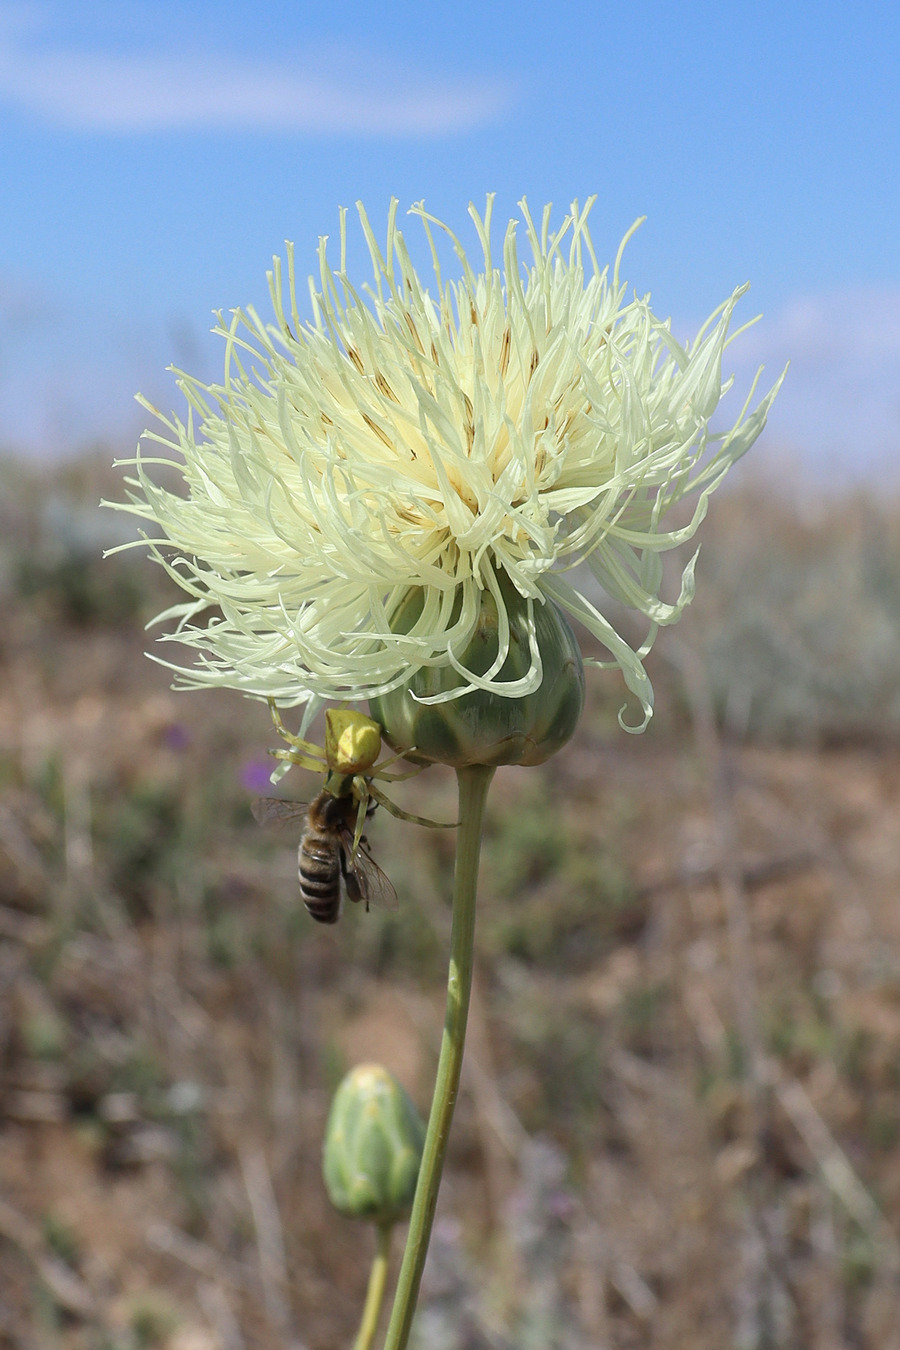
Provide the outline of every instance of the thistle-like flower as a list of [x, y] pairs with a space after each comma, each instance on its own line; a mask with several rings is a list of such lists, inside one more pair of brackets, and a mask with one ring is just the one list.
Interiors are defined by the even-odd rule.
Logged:
[[[739, 288], [686, 346], [620, 279], [621, 247], [611, 277], [597, 266], [584, 209], [576, 203], [555, 231], [546, 207], [539, 227], [521, 202], [531, 259], [519, 261], [517, 221], [503, 234], [501, 266], [494, 262], [489, 198], [484, 216], [469, 208], [484, 258], [481, 272], [472, 267], [456, 235], [417, 205], [433, 257], [434, 281], [428, 290], [413, 268], [392, 204], [383, 252], [361, 205], [359, 215], [374, 267], [374, 285], [363, 296], [346, 275], [346, 214], [340, 214], [340, 266], [333, 272], [320, 241], [318, 284], [310, 280], [311, 319], [300, 319], [291, 247], [285, 279], [278, 258], [268, 276], [276, 322], [266, 325], [252, 308], [217, 322], [226, 343], [224, 383], [208, 386], [180, 373], [190, 411], [186, 422], [158, 414], [166, 430], [146, 434], [166, 452], [159, 458], [138, 450], [128, 509], [155, 526], [149, 549], [192, 598], [158, 617], [177, 622], [167, 637], [196, 650], [199, 664], [179, 674], [183, 686], [225, 685], [289, 706], [332, 700], [376, 700], [425, 676], [420, 702], [441, 703], [479, 691], [518, 700], [536, 693], [544, 677], [540, 644], [534, 639], [536, 609], [552, 602], [600, 641], [624, 677], [643, 709], [642, 728], [652, 713], [652, 689], [642, 663], [659, 626], [675, 622], [693, 595], [695, 554], [684, 569], [677, 599], [661, 599], [662, 553], [692, 538], [727, 470], [757, 439], [777, 386], [751, 410], [753, 389], [730, 430], [709, 427], [724, 390], [722, 363]], [[649, 633], [633, 648], [567, 573], [584, 563], [607, 595], [645, 616]], [[496, 655], [478, 670], [466, 659], [487, 598], [497, 635]], [[448, 234], [462, 269], [458, 282], [442, 276], [434, 227]], [[510, 666], [510, 596], [515, 599], [517, 631], [530, 636], [524, 658]], [[169, 491], [153, 479], [153, 466], [174, 464], [183, 476], [187, 493]], [[696, 497], [692, 518], [666, 530], [664, 514], [689, 493]]]

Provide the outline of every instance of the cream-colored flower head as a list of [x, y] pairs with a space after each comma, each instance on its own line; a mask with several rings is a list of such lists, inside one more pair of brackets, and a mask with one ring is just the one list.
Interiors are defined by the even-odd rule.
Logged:
[[[627, 297], [616, 260], [611, 279], [597, 264], [583, 209], [576, 204], [555, 231], [546, 207], [540, 228], [520, 203], [531, 259], [519, 260], [517, 220], [502, 236], [502, 261], [492, 254], [490, 198], [484, 216], [469, 207], [484, 257], [477, 271], [448, 227], [415, 206], [431, 247], [435, 276], [428, 289], [416, 275], [392, 204], [383, 252], [361, 205], [358, 213], [374, 266], [374, 285], [361, 293], [345, 273], [346, 217], [341, 213], [340, 266], [332, 271], [320, 241], [318, 285], [310, 279], [311, 318], [299, 316], [292, 248], [285, 279], [278, 259], [268, 277], [276, 321], [266, 325], [252, 308], [218, 321], [226, 346], [224, 382], [209, 386], [178, 376], [190, 410], [187, 421], [159, 416], [166, 430], [145, 435], [166, 450], [162, 459], [138, 450], [126, 508], [154, 525], [149, 548], [192, 599], [159, 617], [178, 621], [168, 638], [196, 649], [199, 662], [179, 676], [183, 686], [230, 686], [289, 706], [325, 700], [364, 700], [397, 688], [423, 667], [452, 666], [464, 676], [449, 698], [477, 687], [520, 698], [542, 682], [536, 646], [528, 676], [509, 685], [497, 677], [505, 652], [503, 574], [530, 607], [551, 599], [604, 644], [642, 705], [644, 726], [652, 710], [652, 689], [641, 662], [659, 626], [675, 622], [694, 592], [694, 558], [685, 567], [677, 600], [661, 600], [662, 553], [691, 538], [706, 513], [709, 495], [760, 433], [775, 389], [750, 411], [751, 396], [730, 430], [709, 429], [723, 392], [722, 360], [740, 288], [717, 310], [691, 344], [681, 345], [644, 299]], [[635, 651], [566, 575], [583, 562], [608, 596], [640, 612], [650, 624], [647, 640]], [[498, 661], [482, 678], [461, 664], [486, 587], [500, 610]], [[392, 620], [411, 588], [420, 588], [425, 604], [410, 631], [394, 633]], [[462, 269], [458, 282], [443, 279], [433, 228], [449, 235]], [[185, 479], [185, 496], [155, 483], [152, 466], [174, 463]], [[665, 512], [689, 493], [697, 494], [692, 519], [666, 531]]]

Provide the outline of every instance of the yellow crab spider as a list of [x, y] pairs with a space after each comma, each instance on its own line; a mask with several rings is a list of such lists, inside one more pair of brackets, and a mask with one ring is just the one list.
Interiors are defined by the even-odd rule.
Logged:
[[436, 822], [405, 811], [394, 803], [372, 781], [376, 777], [386, 781], [402, 781], [416, 775], [422, 768], [414, 768], [410, 773], [392, 774], [384, 770], [404, 756], [398, 754], [376, 768], [376, 761], [382, 749], [381, 729], [378, 723], [363, 713], [347, 709], [329, 709], [325, 715], [326, 725], [325, 746], [321, 747], [293, 734], [287, 729], [273, 700], [268, 699], [270, 710], [276, 730], [289, 746], [288, 750], [276, 750], [269, 753], [289, 766], [294, 765], [326, 775], [323, 789], [336, 798], [351, 794], [359, 802], [352, 853], [356, 852], [372, 801], [381, 805], [396, 818], [431, 828], [455, 828], [458, 822]]

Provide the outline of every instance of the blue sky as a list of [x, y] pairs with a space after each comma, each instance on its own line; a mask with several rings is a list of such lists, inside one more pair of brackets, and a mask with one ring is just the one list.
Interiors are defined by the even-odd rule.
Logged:
[[313, 269], [317, 236], [336, 233], [337, 207], [362, 197], [374, 220], [383, 220], [392, 194], [405, 206], [420, 199], [467, 237], [466, 205], [495, 190], [501, 226], [524, 193], [533, 207], [598, 194], [591, 225], [599, 254], [610, 259], [634, 218], [648, 216], [628, 249], [623, 275], [686, 335], [740, 282], [753, 282], [743, 313], [765, 317], [733, 350], [741, 380], [763, 361], [773, 378], [789, 356], [793, 367], [770, 420], [769, 453], [800, 453], [822, 479], [890, 469], [900, 460], [900, 11], [888, 4], [669, 3], [457, 3], [321, 4], [84, 0], [0, 2], [0, 443], [33, 453], [68, 452], [100, 438], [130, 448], [144, 418], [130, 399], [137, 387], [168, 408], [177, 403], [169, 361], [215, 379], [221, 354], [208, 332], [212, 309], [267, 302], [265, 271], [286, 237], [294, 240], [302, 270]]

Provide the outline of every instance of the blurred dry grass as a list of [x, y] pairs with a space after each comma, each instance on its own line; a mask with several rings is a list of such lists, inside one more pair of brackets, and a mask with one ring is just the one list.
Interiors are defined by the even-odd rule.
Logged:
[[[582, 1348], [885, 1350], [900, 1345], [900, 909], [900, 507], [867, 499], [806, 508], [755, 485], [718, 502], [706, 532], [696, 608], [655, 660], [660, 716], [640, 740], [617, 730], [618, 681], [598, 675], [579, 740], [541, 770], [499, 772], [488, 819], [476, 994], [464, 1082], [417, 1331], [419, 1350]], [[439, 1035], [453, 840], [380, 818], [372, 842], [402, 896], [398, 915], [349, 913], [333, 933], [315, 927], [298, 906], [292, 847], [259, 831], [248, 812], [273, 737], [266, 710], [226, 692], [172, 695], [165, 673], [145, 659], [141, 622], [166, 602], [166, 579], [141, 558], [97, 559], [121, 525], [92, 506], [111, 486], [101, 465], [85, 461], [46, 484], [12, 464], [0, 467], [0, 1155], [0, 1345], [78, 1350], [232, 1350], [293, 1345], [325, 1350], [350, 1344], [364, 1292], [370, 1235], [329, 1211], [318, 1169], [329, 1092], [349, 1063], [376, 1056], [397, 1072], [424, 1109]], [[415, 809], [450, 818], [453, 780], [437, 770], [415, 781]], [[314, 786], [298, 773], [296, 796]]]

